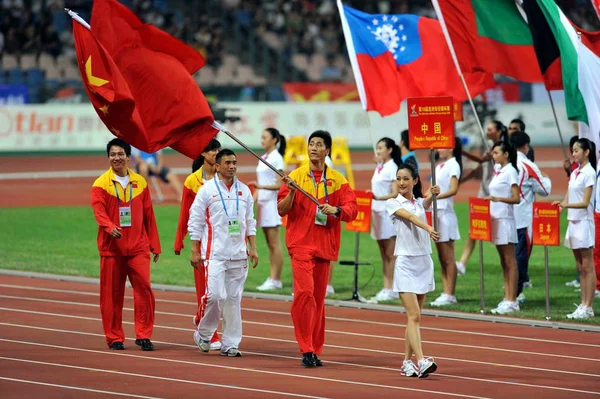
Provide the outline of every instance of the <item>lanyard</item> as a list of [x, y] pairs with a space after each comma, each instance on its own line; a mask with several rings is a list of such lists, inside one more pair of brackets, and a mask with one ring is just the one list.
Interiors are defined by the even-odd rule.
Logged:
[[[225, 212], [227, 217], [229, 217], [226, 205], [216, 176], [215, 176], [214, 180], [223, 206]], [[237, 181], [235, 185], [236, 199], [236, 216], [240, 215], [239, 214], [239, 198], [238, 185]]]
[[[113, 181], [114, 186], [118, 204], [118, 206], [120, 206], [120, 202], [118, 190], [116, 183]], [[130, 191], [130, 202], [132, 199], [132, 190], [133, 186], [131, 182], [129, 183]], [[124, 194], [125, 196], [124, 201], [126, 204], [126, 192], [124, 188]]]
[[[325, 167], [323, 173], [322, 177], [322, 181], [324, 185], [324, 191], [325, 195], [326, 203], [328, 203], [328, 194], [326, 176], [326, 171], [327, 167]], [[311, 169], [310, 173], [312, 180], [314, 184], [315, 190], [315, 195], [318, 200], [318, 186], [315, 177]]]
[[206, 178], [205, 170], [202, 167], [202, 182], [205, 183], [207, 179]]

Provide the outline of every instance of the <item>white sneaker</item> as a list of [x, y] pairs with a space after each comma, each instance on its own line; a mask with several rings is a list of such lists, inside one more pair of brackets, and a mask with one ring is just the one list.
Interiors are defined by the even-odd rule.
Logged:
[[424, 378], [428, 377], [429, 374], [434, 373], [437, 369], [437, 365], [434, 360], [434, 359], [430, 357], [428, 358], [424, 358], [418, 362], [419, 376], [419, 378]]
[[532, 288], [533, 286], [532, 282], [531, 281], [527, 281], [523, 283], [523, 288]]
[[221, 350], [222, 346], [221, 342], [220, 341], [210, 342], [210, 350], [212, 351], [216, 351]]
[[399, 299], [399, 294], [390, 289], [385, 289], [385, 288], [381, 290], [372, 298], [370, 298], [377, 302], [384, 301], [389, 301], [397, 299]]
[[436, 307], [453, 305], [457, 304], [457, 300], [455, 296], [446, 294], [447, 293], [442, 293], [441, 295], [432, 302], [431, 301], [430, 305]]
[[332, 285], [327, 285], [326, 292], [326, 296], [334, 295], [335, 293], [335, 291]]
[[416, 368], [414, 364], [411, 360], [406, 360], [404, 361], [400, 371], [402, 376], [411, 377], [418, 377], [418, 373]]
[[501, 314], [501, 315], [513, 313], [521, 311], [520, 310], [519, 303], [515, 301], [516, 302], [505, 301], [505, 300], [501, 302], [500, 302], [497, 308], [493, 309], [490, 313], [497, 314]]
[[565, 286], [569, 287], [573, 287], [578, 288], [580, 287], [580, 282], [575, 279], [573, 280], [566, 283], [565, 282]]
[[594, 317], [594, 313], [592, 308], [591, 307], [587, 307], [581, 304], [580, 304], [574, 312], [567, 315], [567, 318], [572, 319], [586, 319]]
[[283, 282], [274, 280], [269, 277], [263, 284], [257, 287], [257, 290], [262, 291], [269, 291], [279, 289], [283, 288], [282, 287], [282, 283]]
[[519, 304], [523, 304], [526, 300], [526, 298], [523, 292], [516, 297], [518, 298], [516, 298]]
[[242, 353], [238, 350], [238, 348], [233, 347], [226, 350], [221, 351], [221, 356], [236, 357], [242, 357]]
[[465, 266], [462, 262], [458, 261], [456, 261], [457, 274], [463, 276], [461, 275], [465, 275], [466, 271], [466, 267]]
[[198, 331], [195, 331], [193, 337], [194, 341], [200, 350], [200, 351], [205, 352], [209, 352], [210, 348], [210, 341], [208, 341], [202, 340]]

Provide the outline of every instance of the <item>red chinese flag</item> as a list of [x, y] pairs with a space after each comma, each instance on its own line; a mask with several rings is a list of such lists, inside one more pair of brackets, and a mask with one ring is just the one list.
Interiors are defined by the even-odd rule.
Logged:
[[154, 152], [168, 146], [192, 158], [196, 158], [218, 131], [209, 125], [215, 120], [205, 97], [191, 75], [205, 64], [203, 57], [192, 48], [152, 25], [144, 24], [126, 7], [114, 0], [95, 0], [93, 4], [91, 24], [93, 34], [113, 58], [118, 68], [127, 82], [145, 130], [144, 138], [146, 145], [137, 148], [147, 152]]
[[144, 145], [144, 141], [138, 139], [143, 138], [144, 128], [140, 117], [136, 109], [136, 105], [127, 83], [112, 58], [105, 49], [93, 36], [89, 30], [77, 22], [73, 20], [73, 31], [74, 41], [79, 68], [87, 95], [99, 116], [106, 126], [115, 136], [123, 138], [136, 147]]

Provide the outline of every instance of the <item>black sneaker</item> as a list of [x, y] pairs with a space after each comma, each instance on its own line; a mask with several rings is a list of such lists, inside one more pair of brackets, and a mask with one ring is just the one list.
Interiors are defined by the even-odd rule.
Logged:
[[302, 366], [309, 368], [314, 367], [317, 365], [315, 359], [314, 353], [312, 352], [307, 352], [302, 354], [302, 363], [301, 361]]
[[136, 345], [140, 346], [143, 351], [152, 351], [154, 350], [154, 346], [150, 340], [148, 339], [136, 339], [135, 342]]
[[118, 341], [110, 344], [109, 347], [112, 350], [125, 350], [123, 342], [118, 342]]
[[323, 366], [323, 362], [316, 356], [318, 355], [314, 355], [315, 364], [317, 367], [321, 367]]

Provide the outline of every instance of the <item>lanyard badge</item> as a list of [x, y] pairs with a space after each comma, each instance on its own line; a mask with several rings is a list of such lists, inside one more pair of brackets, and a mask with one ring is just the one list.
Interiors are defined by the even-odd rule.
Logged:
[[238, 185], [237, 181], [235, 185], [236, 201], [236, 216], [230, 216], [227, 210], [227, 207], [222, 194], [216, 175], [214, 179], [222, 204], [224, 211], [227, 217], [228, 225], [228, 232], [230, 236], [234, 237], [238, 237], [241, 235], [241, 231], [239, 221], [239, 196]]
[[[327, 215], [322, 212], [317, 206], [315, 217], [315, 224], [321, 226], [327, 226]], [[323, 172], [322, 179], [323, 184], [326, 203], [328, 203], [328, 194], [326, 176], [326, 167]], [[318, 185], [315, 177], [311, 169], [310, 173], [315, 189], [315, 195], [318, 200]]]
[[[119, 211], [119, 223], [120, 227], [131, 227], [132, 223], [131, 208], [132, 194], [133, 186], [131, 182], [129, 183], [130, 193], [130, 206], [120, 206], [120, 201], [119, 197], [118, 188], [115, 182], [113, 182], [117, 199]], [[126, 204], [126, 191], [124, 190], [125, 199]]]

